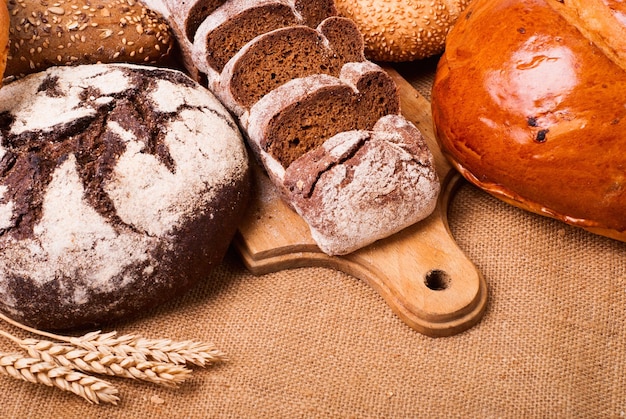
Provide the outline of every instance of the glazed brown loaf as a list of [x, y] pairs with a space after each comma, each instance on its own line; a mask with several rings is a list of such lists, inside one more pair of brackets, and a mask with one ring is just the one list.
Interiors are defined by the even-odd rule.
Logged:
[[626, 10], [622, 2], [580, 2], [549, 0], [474, 0], [448, 36], [448, 42], [437, 71], [432, 94], [432, 108], [435, 127], [442, 150], [465, 177], [478, 186], [513, 205], [621, 240], [626, 240], [626, 183], [624, 150], [626, 146], [626, 72], [620, 64], [626, 48], [625, 25], [619, 18]]
[[147, 8], [141, 3], [135, 0], [60, 0], [53, 2], [8, 0], [8, 5], [11, 18], [9, 52], [5, 76], [21, 76], [42, 70], [55, 65], [71, 65], [97, 63], [124, 62], [143, 64], [159, 64], [165, 66], [175, 66], [175, 39], [166, 20], [157, 13]]

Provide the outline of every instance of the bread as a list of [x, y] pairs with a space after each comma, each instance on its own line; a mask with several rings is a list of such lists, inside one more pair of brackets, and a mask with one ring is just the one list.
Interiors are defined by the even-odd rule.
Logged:
[[427, 217], [435, 208], [439, 187], [432, 156], [417, 128], [398, 115], [390, 114], [379, 119], [371, 130], [343, 131], [330, 138], [320, 146], [301, 156], [287, 167], [283, 184], [289, 202], [308, 224], [313, 238], [324, 253], [331, 255], [340, 255], [349, 253], [399, 231]]
[[[626, 147], [626, 110], [623, 99], [626, 95], [626, 71], [619, 64], [619, 57], [626, 46], [626, 37], [607, 38], [604, 28], [615, 34], [625, 29], [625, 23], [619, 21], [619, 11], [625, 11], [613, 2], [585, 2], [585, 19], [572, 26], [570, 20], [577, 3], [546, 0], [475, 0], [460, 18], [450, 34], [436, 73], [432, 94], [432, 113], [438, 140], [444, 153], [459, 171], [475, 185], [518, 207], [621, 240], [626, 239], [626, 184], [623, 151]], [[605, 40], [613, 43], [609, 54]]]
[[351, 62], [361, 62], [365, 60], [362, 50], [362, 40], [355, 25], [348, 19], [337, 17], [330, 17], [321, 22], [317, 30], [306, 26], [289, 26], [273, 30], [256, 37], [230, 58], [218, 77], [213, 81], [209, 80], [210, 87], [221, 100], [235, 115], [240, 116], [265, 95], [291, 80], [317, 74], [328, 74], [338, 77], [344, 65]]
[[243, 139], [232, 117], [211, 93], [178, 71], [126, 64], [87, 65], [56, 67], [7, 83], [0, 91], [0, 261], [0, 310], [14, 319], [38, 328], [51, 329], [91, 326], [140, 313], [187, 290], [198, 281], [206, 278], [225, 253], [246, 206], [249, 176], [248, 159]]
[[18, 77], [45, 69], [51, 66], [119, 62], [168, 66], [175, 66], [176, 41], [166, 20], [158, 14], [135, 0], [60, 0], [52, 2], [8, 0], [8, 6], [10, 13], [10, 32], [9, 51], [5, 76]]
[[343, 255], [373, 243], [423, 219], [433, 211], [440, 190], [432, 156], [417, 128], [398, 113], [399, 105], [396, 87], [391, 78], [375, 64], [366, 61], [345, 64], [339, 78], [324, 74], [317, 74], [293, 80], [271, 91], [251, 108], [247, 129], [249, 143], [282, 197], [308, 223], [313, 238], [321, 250], [328, 255]]
[[[171, 12], [170, 16], [173, 21], [180, 30], [180, 32], [188, 41], [193, 42], [194, 37], [197, 30], [201, 23], [219, 7], [227, 1], [225, 0], [163, 0], [165, 9]], [[147, 1], [146, 4], [151, 5]]]
[[269, 154], [285, 168], [294, 161], [304, 154], [323, 145], [324, 141], [341, 132], [357, 130], [371, 130], [379, 119], [386, 115], [399, 113], [399, 100], [395, 84], [388, 74], [375, 64], [367, 61], [359, 63], [349, 63], [344, 66], [340, 77], [319, 74], [293, 80], [273, 90], [262, 98], [251, 108], [247, 128], [248, 137], [254, 150], [260, 149]]
[[396, 0], [377, 1], [367, 0], [335, 0], [336, 7], [340, 15], [354, 20], [365, 39], [365, 54], [368, 59], [379, 61], [398, 62], [418, 60], [439, 54], [443, 51], [447, 34], [456, 21], [459, 15], [472, 0], [416, 0], [412, 1]]
[[210, 76], [212, 71], [220, 74], [228, 61], [251, 40], [258, 36], [274, 30], [296, 25], [306, 26], [314, 28], [331, 13], [335, 13], [332, 1], [306, 2], [306, 6], [297, 1], [297, 5], [291, 0], [240, 0], [227, 2], [203, 21], [193, 39], [193, 61], [199, 69]]
[[4, 72], [5, 72], [7, 57], [8, 53], [9, 31], [10, 19], [6, 2], [6, 0], [2, 0], [0, 3], [0, 45], [2, 46], [0, 49], [0, 85], [1, 87]]
[[[237, 119], [256, 158], [260, 161], [285, 202], [300, 214], [310, 227], [312, 236], [322, 251], [330, 255], [345, 254], [370, 244], [424, 218], [434, 208], [439, 187], [432, 159], [422, 156], [426, 147], [408, 146], [423, 140], [414, 126], [400, 115], [400, 105], [396, 84], [384, 70], [364, 57], [362, 36], [352, 20], [336, 16], [332, 1], [311, 2], [284, 0], [228, 0], [205, 18], [196, 32], [186, 64], [192, 63], [189, 72], [203, 74], [207, 85]], [[308, 177], [319, 176], [319, 189], [311, 196], [284, 184], [306, 172]], [[316, 166], [316, 158], [336, 158], [336, 168]], [[423, 163], [419, 182], [415, 176], [415, 165], [409, 161]], [[341, 170], [348, 175], [339, 184], [335, 183]], [[381, 222], [371, 218], [375, 212], [385, 214]], [[385, 170], [386, 179], [381, 183], [379, 170]], [[170, 3], [169, 17], [178, 15]], [[350, 154], [338, 155], [346, 146], [350, 149]], [[395, 123], [379, 123], [389, 116]], [[179, 37], [180, 22], [173, 25]], [[385, 158], [376, 160], [372, 156], [377, 153]], [[290, 167], [298, 161], [297, 170]], [[411, 156], [419, 148], [420, 155]], [[289, 179], [285, 173], [295, 173]], [[428, 194], [421, 187], [430, 188]]]

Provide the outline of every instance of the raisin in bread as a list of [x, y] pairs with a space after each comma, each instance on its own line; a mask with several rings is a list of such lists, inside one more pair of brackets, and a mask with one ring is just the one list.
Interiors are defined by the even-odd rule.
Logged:
[[244, 141], [231, 115], [209, 91], [178, 71], [131, 65], [102, 64], [52, 68], [5, 85], [0, 93], [0, 310], [13, 318], [38, 328], [65, 328], [92, 325], [141, 312], [180, 293], [206, 277], [226, 252], [246, 203], [249, 169]]

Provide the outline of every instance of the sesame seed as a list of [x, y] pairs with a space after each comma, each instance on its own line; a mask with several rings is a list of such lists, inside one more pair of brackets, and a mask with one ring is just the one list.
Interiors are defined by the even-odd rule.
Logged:
[[105, 39], [113, 35], [113, 31], [110, 29], [101, 29], [100, 36], [101, 39]]
[[47, 9], [47, 11], [55, 15], [63, 15], [65, 14], [65, 10], [61, 7], [57, 6], [52, 6]]

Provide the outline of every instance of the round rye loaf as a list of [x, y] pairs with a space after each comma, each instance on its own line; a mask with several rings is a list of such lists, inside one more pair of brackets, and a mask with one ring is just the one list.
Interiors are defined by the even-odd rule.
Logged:
[[199, 280], [207, 278], [212, 266], [222, 260], [246, 205], [249, 177], [248, 159], [241, 134], [231, 116], [210, 92], [178, 71], [127, 64], [97, 64], [72, 67], [54, 67], [5, 85], [0, 91], [0, 311], [17, 320], [39, 328], [56, 329], [91, 326], [119, 318], [131, 316], [184, 292]]

